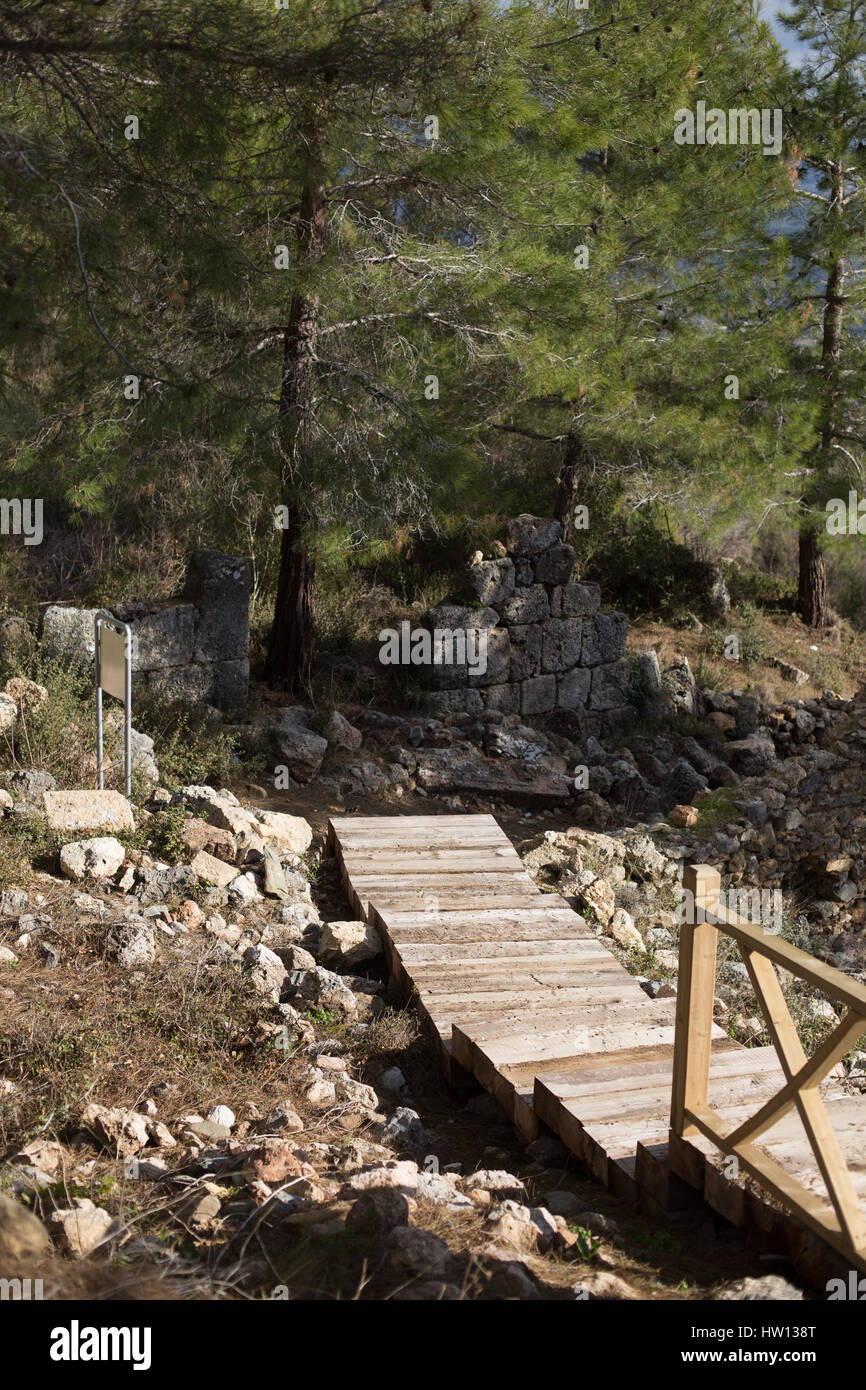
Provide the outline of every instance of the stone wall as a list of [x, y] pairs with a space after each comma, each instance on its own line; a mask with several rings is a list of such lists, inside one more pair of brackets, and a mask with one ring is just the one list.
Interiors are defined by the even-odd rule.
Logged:
[[425, 629], [487, 629], [487, 670], [473, 675], [465, 664], [432, 666], [424, 704], [428, 713], [441, 717], [451, 713], [481, 714], [490, 711], [529, 717], [558, 710], [583, 710], [593, 713], [592, 725], [613, 724], [629, 707], [631, 664], [624, 659], [628, 623], [625, 614], [602, 611], [599, 585], [572, 581], [574, 549], [560, 540], [560, 524], [555, 521], [523, 515], [509, 523], [507, 544], [498, 558], [479, 559], [467, 567], [461, 587], [480, 607], [448, 601], [425, 613], [421, 621]]
[[[119, 605], [107, 610], [132, 628], [133, 694], [144, 689], [173, 700], [229, 706], [246, 705], [249, 686], [249, 624], [250, 568], [246, 557], [226, 555], [203, 548], [193, 554], [182, 594], [175, 599]], [[97, 610], [54, 606], [47, 609], [43, 619], [42, 638], [46, 652], [61, 659], [92, 663], [94, 656], [94, 618]]]

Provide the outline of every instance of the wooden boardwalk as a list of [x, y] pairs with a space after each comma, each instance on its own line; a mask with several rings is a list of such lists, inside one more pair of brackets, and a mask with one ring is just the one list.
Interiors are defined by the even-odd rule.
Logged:
[[[493, 815], [344, 817], [329, 822], [329, 840], [354, 912], [380, 929], [392, 974], [417, 1007], [453, 1081], [466, 1072], [495, 1096], [523, 1135], [532, 1140], [546, 1124], [616, 1194], [656, 1213], [695, 1201], [695, 1187], [717, 1211], [791, 1257], [812, 1276], [832, 1251], [754, 1185], [733, 1179], [723, 1155], [701, 1136], [669, 1142], [676, 1000], [652, 1000], [585, 923], [558, 895], [539, 891]], [[746, 1049], [712, 1025], [709, 1102], [732, 1127], [751, 1114], [786, 1081], [774, 1047]], [[832, 1082], [821, 1089], [860, 1198], [866, 1197], [866, 1098], [849, 1098]], [[796, 1115], [785, 1118], [761, 1139], [761, 1147], [798, 1177], [824, 1207], [827, 1201], [811, 1148]]]

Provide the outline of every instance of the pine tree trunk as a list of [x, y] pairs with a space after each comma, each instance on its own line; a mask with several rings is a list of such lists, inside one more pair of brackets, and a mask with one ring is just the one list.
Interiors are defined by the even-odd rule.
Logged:
[[570, 542], [581, 471], [584, 455], [577, 432], [570, 429], [563, 442], [554, 515], [560, 523], [562, 542]]
[[282, 535], [279, 573], [274, 622], [271, 633], [267, 661], [268, 678], [273, 686], [289, 691], [306, 690], [309, 685], [314, 647], [313, 632], [315, 586], [315, 558], [307, 547], [307, 529], [315, 520], [304, 506], [288, 504], [288, 525]]
[[803, 622], [812, 627], [826, 626], [829, 622], [826, 567], [825, 558], [820, 545], [820, 533], [815, 526], [802, 528], [799, 537], [799, 577], [798, 610]]
[[[821, 464], [827, 459], [835, 435], [838, 398], [838, 367], [841, 356], [846, 267], [844, 257], [837, 254], [832, 258], [825, 286], [821, 361], [825, 385], [825, 417], [821, 435]], [[814, 519], [806, 516], [801, 524], [799, 538], [798, 611], [803, 622], [810, 627], [826, 626], [830, 622], [825, 558], [821, 548], [822, 534]], [[844, 209], [843, 199], [844, 185], [841, 162], [832, 168], [832, 193], [829, 210], [830, 217], [842, 217]], [[813, 488], [803, 500], [807, 507], [816, 501]]]
[[[313, 627], [316, 567], [311, 541], [317, 519], [309, 496], [311, 489], [312, 412], [319, 313], [319, 295], [297, 291], [292, 297], [284, 342], [284, 360], [279, 407], [283, 456], [281, 475], [281, 502], [287, 508], [288, 523], [282, 538], [276, 603], [266, 662], [267, 679], [272, 686], [290, 692], [306, 690], [310, 682], [314, 645]], [[298, 238], [298, 260], [317, 261], [324, 251], [326, 187], [318, 178], [303, 187]], [[320, 143], [315, 133], [314, 148]]]

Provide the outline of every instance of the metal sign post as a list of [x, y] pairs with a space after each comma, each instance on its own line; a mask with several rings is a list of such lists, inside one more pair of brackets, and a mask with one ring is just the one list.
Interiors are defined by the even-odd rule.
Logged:
[[125, 785], [127, 799], [131, 799], [131, 697], [132, 675], [132, 634], [129, 625], [118, 620], [106, 611], [99, 611], [95, 617], [95, 686], [96, 690], [98, 786], [101, 791], [104, 787], [103, 754], [103, 692], [123, 700], [125, 709], [124, 732]]

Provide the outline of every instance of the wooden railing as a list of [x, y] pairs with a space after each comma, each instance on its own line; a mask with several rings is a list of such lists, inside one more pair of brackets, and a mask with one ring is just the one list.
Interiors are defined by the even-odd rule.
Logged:
[[[694, 920], [681, 927], [671, 1121], [672, 1135], [685, 1136], [699, 1132], [738, 1161], [739, 1167], [833, 1246], [862, 1266], [866, 1260], [866, 1220], [818, 1088], [829, 1072], [866, 1031], [866, 987], [759, 926], [741, 919], [720, 903], [720, 874], [707, 865], [684, 868], [683, 887], [694, 903]], [[708, 1093], [716, 967], [717, 936], [720, 931], [737, 942], [785, 1076], [785, 1083], [753, 1116], [732, 1128], [708, 1103]], [[811, 1058], [806, 1056], [773, 967], [777, 965], [819, 989], [846, 1012]], [[794, 1107], [798, 1111], [830, 1199], [830, 1207], [757, 1146], [756, 1141]]]

